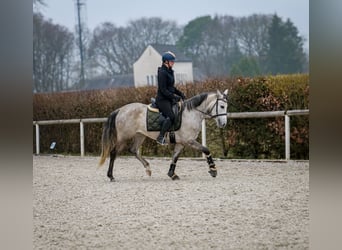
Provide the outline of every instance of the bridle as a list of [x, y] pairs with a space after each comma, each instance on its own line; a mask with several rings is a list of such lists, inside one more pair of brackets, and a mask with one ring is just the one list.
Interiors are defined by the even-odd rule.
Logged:
[[[206, 112], [204, 112], [196, 108], [196, 110], [205, 115], [209, 117], [210, 118], [215, 118], [221, 116], [226, 116], [227, 114], [228, 113], [218, 114], [218, 103], [219, 101], [223, 101], [223, 102], [227, 103], [227, 95], [223, 94], [223, 98], [217, 98], [215, 102], [211, 108]], [[211, 114], [215, 106], [216, 106], [216, 114], [214, 115]]]

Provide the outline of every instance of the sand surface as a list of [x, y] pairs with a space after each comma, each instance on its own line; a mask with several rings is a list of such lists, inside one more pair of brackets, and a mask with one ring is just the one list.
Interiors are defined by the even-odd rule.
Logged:
[[195, 160], [180, 158], [178, 162], [176, 172], [181, 179], [173, 182], [167, 175], [170, 162], [169, 158], [146, 159], [151, 163], [152, 176], [148, 178], [142, 165], [134, 158], [117, 158], [113, 172], [117, 182], [110, 182], [106, 175], [108, 159], [103, 167], [97, 169], [98, 157], [52, 156], [33, 156], [33, 220], [34, 224], [33, 241], [34, 249], [211, 249], [309, 249], [309, 162], [280, 162], [216, 160], [218, 175], [215, 179], [209, 175], [205, 159]]

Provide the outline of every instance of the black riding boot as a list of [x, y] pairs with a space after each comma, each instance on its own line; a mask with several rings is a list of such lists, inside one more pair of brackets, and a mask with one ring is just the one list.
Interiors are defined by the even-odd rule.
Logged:
[[156, 140], [158, 141], [156, 142], [162, 145], [165, 145], [165, 137], [164, 139], [165, 134], [169, 129], [171, 126], [171, 122], [170, 118], [167, 117], [163, 122], [161, 126], [161, 130], [159, 135]]

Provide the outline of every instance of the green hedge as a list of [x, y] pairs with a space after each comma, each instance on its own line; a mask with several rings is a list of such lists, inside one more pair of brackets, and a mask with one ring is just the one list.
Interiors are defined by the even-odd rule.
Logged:
[[[193, 84], [187, 84], [177, 86], [189, 97], [208, 91], [229, 89], [229, 101], [228, 112], [241, 112], [308, 109], [309, 101], [309, 75], [285, 75], [250, 78], [243, 78], [213, 79]], [[261, 158], [272, 159], [284, 158], [285, 145], [284, 140], [284, 117], [279, 118], [239, 119], [230, 119], [225, 129], [218, 129], [214, 120], [207, 120], [207, 144], [214, 157], [243, 158]], [[156, 97], [156, 87], [143, 87], [139, 88], [125, 88], [104, 90], [41, 94], [33, 94], [33, 121], [46, 120], [107, 117], [112, 111], [128, 103], [135, 102], [149, 103], [151, 97]], [[65, 125], [48, 125], [40, 126], [41, 153], [49, 153], [49, 147], [52, 141], [58, 142], [54, 152], [64, 154], [79, 154], [80, 149], [79, 130], [79, 124], [69, 124]], [[308, 116], [291, 117], [291, 159], [309, 159], [309, 123]], [[85, 134], [85, 146], [86, 154], [99, 155], [102, 129], [102, 124], [84, 124]], [[155, 156], [171, 156], [172, 146], [160, 146], [150, 139], [146, 139], [142, 147], [142, 155]], [[199, 152], [186, 148], [181, 156], [202, 156]], [[201, 135], [197, 140], [201, 141]], [[32, 149], [35, 150], [35, 142]], [[33, 127], [34, 135], [35, 139], [35, 131]]]
[[[287, 110], [300, 109], [308, 109], [309, 86], [308, 81], [308, 75], [283, 75], [285, 76], [262, 77], [251, 79], [238, 79], [231, 92], [231, 100], [229, 112], [242, 112], [265, 111]], [[230, 120], [229, 124], [225, 130], [225, 138], [227, 138], [227, 147], [230, 157], [239, 158], [285, 158], [285, 138], [284, 117], [277, 118], [241, 119]], [[308, 116], [298, 116], [296, 117], [291, 117], [291, 159], [309, 159], [309, 123]]]

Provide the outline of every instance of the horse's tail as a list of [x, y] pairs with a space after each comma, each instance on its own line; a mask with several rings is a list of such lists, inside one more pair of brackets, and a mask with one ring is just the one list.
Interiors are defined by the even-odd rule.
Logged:
[[115, 146], [116, 141], [117, 137], [117, 132], [115, 126], [116, 117], [119, 111], [120, 110], [115, 110], [115, 111], [111, 113], [107, 120], [107, 121], [104, 125], [102, 136], [102, 147], [101, 158], [99, 164], [99, 166], [103, 165], [106, 159], [110, 153], [111, 151]]

